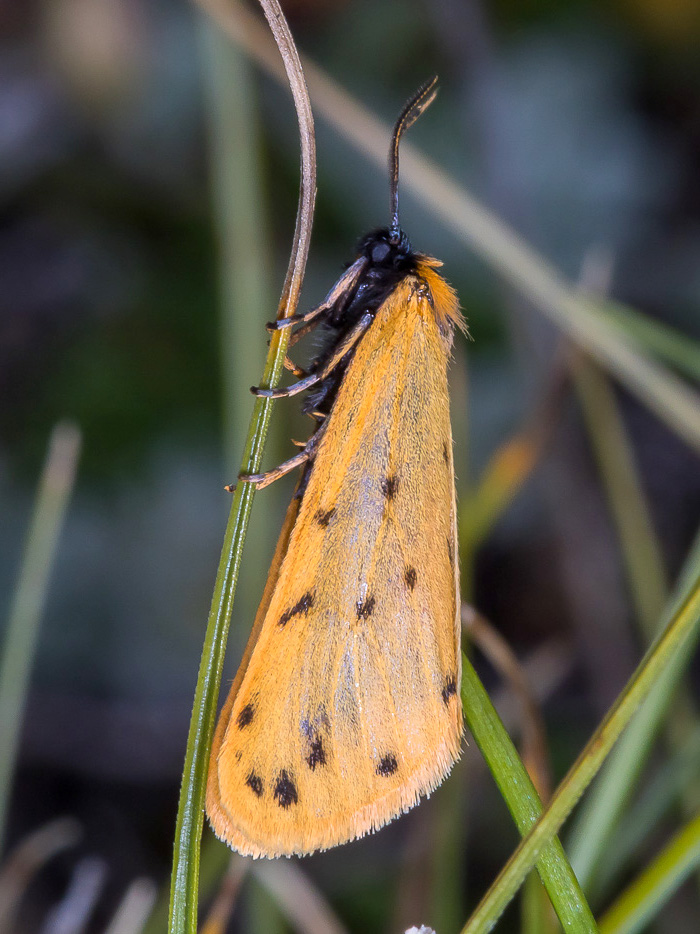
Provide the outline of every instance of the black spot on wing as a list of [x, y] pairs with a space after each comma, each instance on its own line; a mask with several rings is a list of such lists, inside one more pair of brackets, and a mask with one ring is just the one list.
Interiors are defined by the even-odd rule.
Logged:
[[392, 754], [386, 754], [380, 761], [376, 769], [376, 773], [381, 776], [389, 776], [395, 773], [398, 767], [397, 758]]
[[313, 607], [315, 598], [313, 591], [307, 591], [298, 601], [294, 606], [284, 612], [280, 617], [277, 624], [281, 628], [285, 627], [293, 617], [300, 615], [306, 615], [311, 607]]
[[447, 442], [444, 442], [442, 452], [443, 459], [446, 466], [449, 466], [449, 451]]
[[395, 475], [388, 475], [382, 482], [381, 488], [383, 494], [389, 502], [394, 499], [398, 491], [399, 481]]
[[255, 709], [252, 704], [248, 703], [241, 710], [238, 715], [236, 722], [239, 729], [242, 729], [246, 727], [253, 721], [255, 714]]
[[369, 596], [363, 601], [358, 601], [356, 607], [358, 619], [368, 619], [372, 614], [374, 610], [376, 602], [374, 596]]
[[404, 579], [405, 583], [409, 590], [413, 591], [417, 582], [417, 573], [414, 567], [406, 567], [404, 574]]
[[298, 802], [298, 793], [292, 777], [286, 770], [281, 770], [277, 779], [274, 790], [274, 797], [280, 807], [285, 809]]
[[446, 680], [443, 688], [441, 694], [443, 702], [447, 706], [451, 698], [457, 694], [457, 688], [455, 676], [450, 675]]
[[245, 784], [252, 790], [257, 797], [261, 797], [263, 793], [263, 784], [262, 779], [258, 775], [251, 771], [246, 778]]
[[310, 752], [306, 759], [308, 765], [311, 770], [315, 770], [317, 766], [322, 766], [326, 765], [326, 755], [323, 743], [320, 737], [317, 737], [312, 740]]
[[317, 511], [315, 518], [320, 526], [327, 527], [330, 522], [336, 511], [335, 507], [332, 507], [326, 511], [321, 510]]

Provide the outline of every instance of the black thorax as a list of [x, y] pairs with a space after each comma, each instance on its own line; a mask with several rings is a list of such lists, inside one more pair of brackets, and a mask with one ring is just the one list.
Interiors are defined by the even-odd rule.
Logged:
[[[324, 316], [323, 325], [325, 336], [323, 347], [310, 366], [311, 373], [321, 370], [337, 347], [356, 324], [365, 312], [375, 313], [405, 276], [416, 270], [417, 258], [406, 236], [401, 232], [393, 237], [388, 228], [381, 228], [365, 236], [358, 245], [358, 256], [363, 256], [367, 263], [354, 287], [338, 299]], [[329, 413], [346, 370], [355, 351], [356, 347], [348, 352], [331, 374], [310, 391], [303, 406], [304, 412], [316, 412]]]

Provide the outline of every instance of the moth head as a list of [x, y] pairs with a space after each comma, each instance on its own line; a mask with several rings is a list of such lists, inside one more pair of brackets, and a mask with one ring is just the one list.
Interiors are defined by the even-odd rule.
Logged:
[[381, 269], [402, 271], [412, 266], [413, 252], [407, 236], [400, 229], [397, 234], [388, 228], [380, 228], [366, 235], [360, 242], [358, 246], [358, 252], [367, 259], [372, 267]]

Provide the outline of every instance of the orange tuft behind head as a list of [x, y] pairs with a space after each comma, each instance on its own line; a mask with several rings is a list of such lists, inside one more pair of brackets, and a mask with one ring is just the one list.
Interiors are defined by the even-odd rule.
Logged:
[[457, 326], [465, 335], [469, 336], [467, 324], [460, 308], [458, 297], [456, 292], [446, 281], [442, 276], [436, 273], [435, 269], [443, 265], [441, 261], [432, 257], [419, 255], [416, 271], [417, 275], [424, 279], [429, 287], [432, 294], [434, 310], [440, 328], [444, 332]]

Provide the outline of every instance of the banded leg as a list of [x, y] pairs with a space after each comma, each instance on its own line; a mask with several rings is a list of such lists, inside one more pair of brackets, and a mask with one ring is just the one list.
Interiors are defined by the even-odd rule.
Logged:
[[287, 328], [299, 323], [306, 323], [318, 318], [333, 307], [344, 295], [348, 294], [357, 281], [367, 262], [366, 257], [360, 257], [350, 266], [335, 284], [322, 303], [318, 306], [305, 313], [297, 314], [271, 322], [266, 325], [269, 332]]
[[[296, 455], [271, 470], [258, 474], [239, 474], [239, 480], [255, 484], [258, 490], [262, 489], [298, 467], [302, 466], [309, 460], [310, 454], [306, 447]], [[233, 492], [235, 488], [235, 484], [230, 484], [224, 488], [229, 492]]]
[[[317, 445], [323, 433], [323, 427], [319, 427], [316, 431], [304, 445], [302, 450], [296, 455], [271, 470], [258, 474], [247, 474], [241, 473], [238, 478], [240, 481], [254, 483], [257, 489], [262, 489], [298, 467], [302, 466], [310, 460]], [[224, 488], [229, 492], [233, 492], [236, 484], [232, 484]]]
[[307, 371], [297, 365], [293, 362], [289, 356], [285, 356], [283, 363], [284, 367], [288, 370], [292, 372], [295, 377], [300, 378], [306, 377], [308, 375]]
[[286, 389], [269, 389], [258, 387], [251, 387], [251, 391], [255, 396], [274, 399], [292, 397], [310, 388], [327, 377], [359, 340], [372, 322], [374, 315], [370, 312], [365, 312], [353, 328], [335, 350], [331, 357], [321, 370], [306, 377]]

